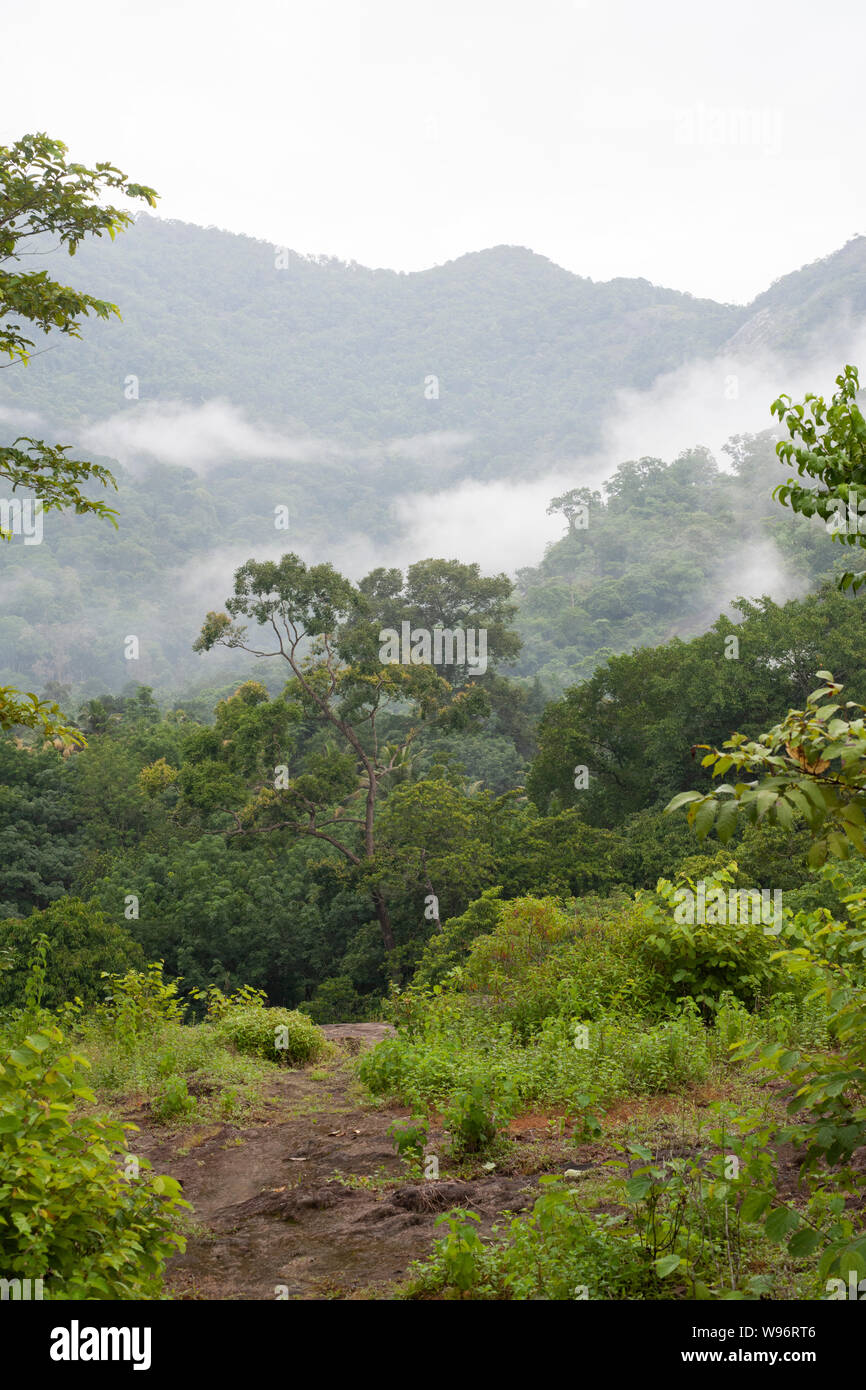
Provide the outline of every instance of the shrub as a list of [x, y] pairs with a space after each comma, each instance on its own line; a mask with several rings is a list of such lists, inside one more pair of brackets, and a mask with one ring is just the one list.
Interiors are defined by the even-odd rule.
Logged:
[[310, 1018], [298, 1011], [279, 1008], [265, 1008], [260, 1005], [248, 1005], [230, 1009], [215, 1025], [219, 1040], [231, 1042], [239, 1052], [278, 1062], [301, 1064], [315, 1059], [326, 1050], [327, 1044], [323, 1034]]
[[142, 1036], [150, 1037], [162, 1024], [182, 1022], [184, 1006], [177, 996], [181, 978], [166, 982], [163, 977], [163, 961], [149, 963], [145, 970], [129, 970], [124, 974], [107, 975], [107, 992], [105, 1001], [96, 1014], [96, 1020], [106, 1026], [116, 1039], [130, 1049], [137, 1049]]
[[650, 1003], [653, 991], [650, 972], [640, 964], [629, 938], [630, 920], [636, 909], [624, 895], [614, 900], [578, 899], [567, 909], [554, 899], [526, 897], [501, 905], [499, 921], [491, 934], [476, 940], [463, 973], [467, 989], [488, 992], [490, 1009], [506, 1019], [525, 1037], [539, 1028], [545, 1019], [556, 1014], [594, 1020], [609, 1010], [638, 1012]]
[[380, 1015], [382, 1001], [377, 997], [358, 993], [350, 976], [340, 975], [324, 981], [319, 985], [311, 999], [299, 1005], [299, 1010], [313, 1019], [317, 1023], [367, 1021]]
[[622, 1063], [629, 1084], [639, 1093], [661, 1093], [704, 1081], [708, 1075], [710, 1060], [705, 1029], [699, 1017], [685, 1015], [678, 1019], [662, 1023], [627, 1043], [623, 1050]]
[[408, 1121], [395, 1121], [389, 1126], [388, 1133], [397, 1152], [400, 1156], [409, 1160], [418, 1160], [423, 1154], [428, 1136], [428, 1126], [426, 1120], [422, 1117], [414, 1116]]
[[509, 1101], [502, 1086], [498, 1087], [487, 1077], [476, 1077], [455, 1091], [444, 1114], [445, 1124], [451, 1136], [453, 1149], [456, 1154], [476, 1154], [485, 1150], [491, 1145], [507, 1121], [510, 1109]]
[[256, 1007], [263, 1007], [267, 999], [266, 992], [245, 984], [228, 996], [217, 985], [211, 985], [204, 990], [198, 989], [191, 991], [191, 997], [198, 1001], [205, 1003], [205, 1016], [208, 1021], [213, 1022], [220, 1020], [233, 1008]]
[[611, 1300], [664, 1297], [666, 1292], [648, 1262], [638, 1234], [622, 1227], [622, 1218], [586, 1215], [576, 1193], [550, 1178], [541, 1178], [542, 1190], [529, 1215], [511, 1219], [507, 1236], [485, 1245], [472, 1223], [480, 1219], [474, 1212], [452, 1211], [439, 1218], [437, 1224], [448, 1226], [448, 1234], [435, 1242], [432, 1256], [411, 1268], [414, 1278], [408, 1296], [444, 1289], [462, 1297], [468, 1294], [474, 1299], [511, 1300]]
[[[88, 1065], [84, 1058], [62, 1052], [62, 1030], [49, 1023], [25, 1037], [16, 1047], [5, 1033], [0, 1041], [0, 1270], [4, 1278], [43, 1278], [46, 1299], [140, 1299], [160, 1296], [164, 1261], [185, 1243], [171, 1228], [178, 1208], [189, 1205], [179, 1199], [180, 1185], [170, 1177], [126, 1176], [128, 1143], [125, 1131], [136, 1127], [71, 1112], [77, 1101], [94, 1102], [94, 1094], [82, 1084], [81, 1069]], [[146, 1161], [138, 1160], [137, 1169], [148, 1169]]]
[[[694, 891], [697, 885], [689, 878], [675, 884], [663, 879], [658, 882], [655, 895], [638, 894], [643, 920], [636, 929], [632, 943], [645, 963], [654, 971], [659, 984], [671, 1001], [689, 993], [707, 1012], [715, 1012], [723, 995], [730, 994], [752, 1007], [772, 994], [791, 989], [791, 978], [783, 965], [773, 957], [780, 947], [776, 935], [767, 935], [761, 922], [690, 922], [678, 920], [680, 904], [676, 896], [680, 889]], [[732, 862], [729, 868], [716, 870], [706, 881], [707, 916], [712, 890], [723, 892], [733, 884], [737, 866]]]
[[0, 921], [0, 944], [7, 964], [0, 976], [0, 1006], [22, 1005], [33, 938], [43, 933], [48, 939], [49, 947], [42, 1001], [46, 1008], [53, 1009], [77, 996], [85, 1003], [96, 1003], [101, 995], [100, 976], [102, 972], [117, 972], [143, 964], [142, 950], [126, 929], [114, 923], [93, 905], [74, 898], [65, 898], [42, 911], [34, 912], [28, 919]]
[[499, 886], [485, 891], [480, 898], [471, 903], [461, 916], [447, 919], [440, 932], [436, 932], [427, 942], [414, 975], [414, 983], [423, 988], [443, 983], [448, 973], [463, 966], [476, 938], [487, 935], [494, 931], [501, 916], [504, 905], [500, 900], [502, 890]]
[[168, 1076], [162, 1088], [158, 1091], [151, 1104], [151, 1113], [156, 1120], [167, 1121], [190, 1114], [196, 1109], [196, 1101], [189, 1093], [186, 1079], [176, 1074]]

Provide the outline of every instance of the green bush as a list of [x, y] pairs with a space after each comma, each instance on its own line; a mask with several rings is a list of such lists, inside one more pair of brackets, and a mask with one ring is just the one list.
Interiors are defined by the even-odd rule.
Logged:
[[244, 1007], [263, 1007], [268, 997], [264, 991], [248, 985], [242, 986], [228, 996], [217, 985], [211, 985], [206, 989], [190, 991], [192, 998], [205, 1004], [205, 1017], [210, 1022], [215, 1022], [221, 1019], [233, 1009]]
[[622, 1217], [591, 1216], [582, 1210], [577, 1194], [552, 1178], [541, 1178], [542, 1190], [528, 1216], [515, 1217], [509, 1224], [507, 1235], [485, 1245], [473, 1224], [480, 1220], [474, 1212], [453, 1211], [440, 1217], [437, 1224], [448, 1226], [447, 1235], [436, 1241], [430, 1259], [412, 1266], [413, 1279], [408, 1292], [410, 1297], [443, 1291], [446, 1296], [494, 1300], [615, 1300], [664, 1297], [667, 1292], [652, 1269], [637, 1233], [622, 1227]]
[[648, 1094], [668, 1092], [705, 1081], [709, 1072], [710, 1060], [706, 1030], [699, 1017], [686, 1014], [681, 1018], [662, 1023], [629, 1041], [623, 1049], [622, 1064], [628, 1083], [637, 1093]]
[[166, 982], [163, 977], [164, 962], [158, 961], [149, 963], [145, 970], [130, 969], [123, 974], [103, 975], [106, 980], [106, 999], [95, 1015], [119, 1038], [123, 1039], [132, 1047], [137, 1046], [142, 1035], [151, 1036], [155, 1028], [166, 1022], [182, 1022], [185, 1007], [177, 996], [182, 977]]
[[151, 1102], [151, 1114], [157, 1121], [168, 1121], [193, 1113], [196, 1108], [195, 1098], [189, 1095], [186, 1079], [173, 1073], [167, 1077], [164, 1084]]
[[[691, 922], [680, 920], [682, 900], [676, 898], [680, 891], [696, 892], [696, 882], [685, 877], [676, 884], [664, 879], [657, 884], [655, 895], [638, 894], [643, 918], [636, 923], [631, 945], [645, 965], [654, 971], [660, 989], [672, 1001], [689, 994], [709, 1013], [715, 1012], [723, 995], [734, 995], [752, 1008], [779, 992], [791, 992], [791, 975], [774, 956], [781, 946], [777, 936], [766, 933], [761, 922]], [[709, 905], [711, 891], [730, 892], [735, 881], [737, 866], [733, 861], [728, 868], [715, 870], [706, 880], [706, 898]]]
[[423, 1154], [428, 1137], [428, 1125], [424, 1117], [413, 1116], [409, 1121], [395, 1121], [388, 1127], [388, 1134], [398, 1154], [409, 1161], [418, 1161]]
[[319, 985], [311, 999], [299, 1005], [299, 1011], [306, 1014], [317, 1023], [330, 1023], [366, 1021], [380, 1017], [382, 1003], [378, 997], [358, 993], [350, 976], [340, 975], [324, 981]]
[[313, 1060], [322, 1054], [327, 1048], [326, 1040], [320, 1029], [305, 1015], [297, 1011], [280, 1008], [268, 1008], [254, 1004], [230, 1009], [215, 1025], [217, 1036], [222, 1041], [232, 1043], [239, 1052], [273, 1061], [297, 1065]]
[[499, 886], [485, 890], [480, 898], [471, 903], [463, 915], [445, 920], [441, 932], [436, 932], [427, 942], [413, 978], [418, 987], [427, 988], [443, 983], [448, 974], [464, 965], [476, 938], [492, 933], [500, 919], [504, 904], [500, 901], [502, 890]]
[[488, 1078], [478, 1076], [464, 1086], [455, 1091], [444, 1115], [445, 1125], [451, 1136], [453, 1150], [457, 1154], [475, 1154], [485, 1151], [493, 1142], [508, 1119], [508, 1106], [502, 1100]]
[[78, 996], [85, 1003], [96, 1003], [101, 997], [100, 976], [102, 972], [118, 972], [143, 964], [142, 950], [124, 927], [117, 925], [93, 905], [74, 898], [65, 898], [25, 919], [0, 921], [0, 945], [6, 964], [0, 975], [0, 1007], [22, 1005], [33, 939], [43, 933], [49, 940], [48, 962], [43, 987], [43, 1005], [52, 1010]]
[[164, 1261], [185, 1244], [171, 1227], [182, 1203], [179, 1183], [169, 1177], [143, 1175], [147, 1161], [127, 1162], [129, 1142], [125, 1131], [136, 1127], [73, 1112], [76, 1103], [95, 1101], [93, 1093], [82, 1084], [81, 1069], [88, 1065], [83, 1057], [63, 1052], [63, 1033], [48, 1022], [16, 1043], [7, 1033], [0, 1038], [0, 1269], [4, 1278], [44, 1279], [43, 1296], [50, 1299], [142, 1299], [160, 1297]]
[[500, 1018], [506, 1018], [525, 1038], [538, 1029], [546, 1018], [559, 1015], [595, 1020], [610, 1010], [636, 1012], [652, 1006], [654, 992], [651, 972], [640, 962], [629, 935], [636, 908], [625, 895], [610, 900], [578, 899], [567, 909], [556, 900], [527, 897], [503, 904], [494, 931], [475, 940], [463, 974], [465, 989], [484, 995], [488, 1008]]

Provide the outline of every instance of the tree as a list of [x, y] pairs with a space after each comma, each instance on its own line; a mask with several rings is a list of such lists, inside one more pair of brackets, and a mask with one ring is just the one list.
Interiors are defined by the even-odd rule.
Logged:
[[47, 971], [42, 1002], [47, 1009], [79, 996], [85, 1002], [98, 1002], [104, 993], [100, 972], [121, 973], [145, 964], [141, 949], [126, 930], [112, 921], [93, 904], [74, 898], [66, 898], [24, 919], [0, 922], [0, 943], [5, 959], [0, 976], [0, 1005], [23, 1004], [33, 940], [43, 933], [48, 939]]
[[512, 600], [513, 584], [507, 575], [483, 576], [477, 563], [463, 563], [457, 560], [427, 559], [409, 566], [405, 579], [399, 569], [376, 569], [359, 582], [359, 590], [365, 600], [361, 618], [371, 642], [384, 627], [399, 631], [405, 621], [411, 630], [422, 629], [433, 633], [435, 629], [484, 631], [489, 674], [475, 672], [467, 662], [446, 661], [437, 664], [440, 673], [455, 690], [485, 682], [493, 685], [492, 671], [496, 666], [513, 661], [521, 649], [520, 637], [509, 627], [518, 609]]
[[[0, 352], [10, 359], [3, 369], [30, 361], [35, 341], [25, 335], [22, 324], [32, 324], [46, 336], [54, 332], [79, 338], [82, 319], [92, 314], [104, 319], [120, 313], [115, 305], [52, 280], [45, 270], [19, 271], [22, 258], [39, 253], [21, 248], [30, 238], [56, 235], [72, 256], [86, 236], [114, 236], [133, 221], [132, 214], [112, 206], [101, 206], [96, 199], [107, 188], [155, 206], [155, 190], [132, 182], [117, 167], [102, 161], [93, 169], [67, 161], [67, 146], [43, 134], [26, 135], [11, 146], [0, 146]], [[42, 510], [70, 510], [109, 519], [116, 526], [116, 512], [99, 499], [90, 499], [82, 489], [89, 483], [117, 487], [112, 474], [104, 466], [67, 457], [70, 446], [49, 444], [28, 436], [18, 436], [10, 446], [0, 446], [0, 477], [10, 483], [13, 493], [20, 489], [31, 491]], [[9, 687], [0, 687], [0, 730], [20, 725], [81, 744], [82, 735], [66, 726], [62, 712], [54, 701], [39, 700], [32, 694], [21, 696]], [[11, 533], [0, 531], [0, 537], [9, 540]]]
[[[383, 662], [379, 656], [378, 624], [370, 620], [374, 606], [362, 586], [356, 588], [328, 564], [307, 567], [296, 554], [287, 554], [278, 562], [248, 562], [236, 572], [234, 594], [227, 602], [228, 613], [209, 613], [194, 649], [205, 651], [216, 645], [239, 648], [261, 658], [279, 657], [287, 663], [292, 676], [286, 692], [298, 713], [330, 736], [306, 757], [303, 769], [280, 777], [278, 764], [269, 782], [258, 781], [245, 805], [233, 811], [235, 834], [285, 831], [318, 839], [332, 845], [355, 869], [372, 862], [376, 854], [375, 814], [380, 795], [388, 780], [406, 769], [416, 729], [411, 725], [396, 742], [384, 742], [380, 728], [397, 707], [409, 711], [413, 718], [432, 720], [470, 714], [479, 708], [473, 685], [455, 690], [430, 665]], [[393, 953], [396, 945], [387, 902], [379, 884], [372, 879], [370, 891], [386, 951]], [[273, 634], [269, 651], [254, 644], [238, 617], [246, 617]], [[429, 612], [438, 608], [428, 591]]]
[[601, 494], [586, 487], [572, 489], [551, 500], [547, 510], [547, 515], [553, 515], [559, 512], [564, 515], [568, 524], [569, 534], [573, 534], [577, 528], [578, 521], [580, 521], [580, 529], [587, 528], [591, 507], [601, 505]]

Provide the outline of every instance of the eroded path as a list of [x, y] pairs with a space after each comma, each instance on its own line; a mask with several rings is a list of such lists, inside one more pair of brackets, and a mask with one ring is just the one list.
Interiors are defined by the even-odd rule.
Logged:
[[[411, 1181], [387, 1134], [388, 1125], [406, 1110], [365, 1108], [357, 1099], [351, 1056], [381, 1040], [391, 1027], [384, 1024], [329, 1025], [324, 1030], [340, 1049], [338, 1061], [323, 1070], [282, 1072], [270, 1083], [261, 1121], [245, 1127], [224, 1123], [171, 1134], [136, 1117], [140, 1130], [135, 1146], [157, 1170], [177, 1176], [194, 1211], [186, 1252], [170, 1262], [167, 1285], [174, 1297], [225, 1300], [356, 1298], [388, 1298], [390, 1286], [404, 1277], [411, 1261], [427, 1254], [436, 1235], [435, 1217], [454, 1206], [469, 1206], [482, 1217], [482, 1230], [489, 1228], [504, 1210], [520, 1211], [533, 1202], [535, 1179], [495, 1174], [471, 1181]], [[431, 1129], [428, 1151], [442, 1144], [442, 1132]]]

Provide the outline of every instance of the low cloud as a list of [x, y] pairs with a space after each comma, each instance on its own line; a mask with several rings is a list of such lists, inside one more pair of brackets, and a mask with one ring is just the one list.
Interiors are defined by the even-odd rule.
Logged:
[[177, 402], [136, 403], [104, 420], [87, 425], [79, 432], [81, 442], [92, 451], [115, 458], [127, 466], [143, 459], [153, 459], [173, 465], [189, 467], [202, 475], [218, 464], [234, 459], [280, 459], [306, 461], [322, 456], [323, 446], [320, 441], [303, 437], [291, 438], [277, 431], [251, 423], [242, 411], [230, 402], [216, 398], [196, 407]]
[[155, 460], [171, 465], [189, 467], [202, 476], [221, 464], [240, 459], [306, 462], [360, 459], [373, 462], [396, 458], [446, 469], [460, 462], [462, 453], [474, 436], [465, 432], [437, 431], [355, 446], [334, 439], [303, 434], [292, 435], [250, 421], [243, 410], [225, 399], [215, 398], [195, 407], [180, 401], [137, 402], [103, 420], [87, 424], [77, 432], [81, 444], [90, 450], [116, 459], [127, 466]]
[[608, 470], [606, 477], [623, 461], [649, 455], [669, 460], [695, 445], [705, 445], [724, 466], [723, 444], [735, 434], [759, 433], [774, 427], [784, 429], [770, 412], [771, 403], [783, 392], [800, 401], [808, 391], [829, 397], [835, 389], [835, 379], [846, 363], [856, 363], [866, 358], [866, 328], [847, 323], [838, 327], [835, 346], [814, 341], [801, 347], [795, 357], [757, 347], [723, 353], [709, 360], [692, 363], [659, 377], [648, 391], [620, 390], [605, 425], [603, 451], [591, 461], [593, 472]]
[[483, 572], [509, 572], [539, 561], [546, 545], [563, 535], [563, 518], [545, 514], [550, 500], [564, 485], [560, 474], [549, 474], [529, 481], [465, 481], [450, 489], [397, 497], [390, 510], [400, 529], [400, 538], [391, 549], [399, 557], [389, 562], [405, 565], [415, 558], [442, 557], [479, 562]]

